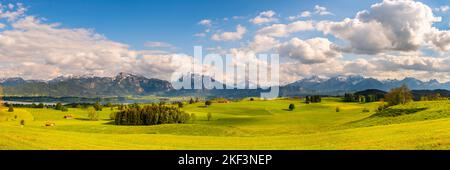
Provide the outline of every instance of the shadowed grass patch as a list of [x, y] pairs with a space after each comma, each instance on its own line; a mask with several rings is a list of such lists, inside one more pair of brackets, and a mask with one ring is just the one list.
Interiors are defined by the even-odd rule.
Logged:
[[401, 109], [397, 109], [389, 108], [382, 111], [380, 111], [372, 115], [371, 117], [393, 117], [405, 115], [412, 114], [422, 111], [426, 110], [428, 108], [415, 108]]

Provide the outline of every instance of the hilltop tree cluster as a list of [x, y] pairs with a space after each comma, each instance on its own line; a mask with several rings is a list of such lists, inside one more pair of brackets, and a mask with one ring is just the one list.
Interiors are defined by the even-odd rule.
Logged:
[[442, 100], [446, 100], [449, 98], [445, 97], [443, 97], [439, 94], [441, 93], [436, 93], [434, 94], [430, 94], [423, 96], [420, 97], [420, 101], [435, 101]]
[[130, 107], [122, 111], [116, 113], [114, 117], [114, 121], [116, 125], [151, 125], [166, 124], [181, 123], [185, 123], [190, 120], [190, 115], [183, 111], [181, 111], [178, 107], [168, 106], [161, 104], [153, 104], [148, 106], [140, 107]]
[[380, 98], [375, 95], [357, 95], [350, 93], [345, 93], [344, 96], [344, 102], [353, 102], [366, 103], [379, 101], [382, 98]]
[[387, 104], [390, 106], [401, 104], [405, 104], [412, 101], [412, 94], [408, 87], [405, 85], [402, 86], [397, 88], [395, 88], [391, 89], [390, 92], [385, 95], [385, 101], [389, 103]]
[[190, 104], [198, 103], [200, 100], [197, 96], [195, 99], [195, 100], [192, 98], [190, 98], [189, 103]]

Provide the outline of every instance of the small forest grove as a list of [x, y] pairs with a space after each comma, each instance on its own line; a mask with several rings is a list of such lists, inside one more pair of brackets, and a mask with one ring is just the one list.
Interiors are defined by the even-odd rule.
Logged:
[[178, 108], [173, 106], [167, 106], [163, 104], [154, 104], [141, 107], [138, 105], [132, 105], [135, 106], [116, 113], [111, 113], [113, 114], [112, 118], [114, 118], [114, 123], [117, 125], [151, 125], [177, 123], [186, 123], [191, 117], [187, 112], [182, 111]]

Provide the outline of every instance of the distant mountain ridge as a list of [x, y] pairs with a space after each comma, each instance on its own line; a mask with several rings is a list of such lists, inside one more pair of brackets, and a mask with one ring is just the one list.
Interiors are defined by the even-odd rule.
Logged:
[[450, 82], [441, 83], [434, 79], [427, 81], [422, 81], [411, 77], [407, 77], [401, 80], [379, 80], [372, 78], [365, 78], [361, 76], [357, 75], [352, 75], [348, 76], [337, 76], [329, 78], [319, 78], [318, 76], [314, 76], [300, 80], [290, 84], [283, 86], [283, 95], [297, 95], [315, 93], [325, 95], [335, 95], [342, 94], [346, 92], [351, 92], [362, 91], [368, 89], [376, 89], [386, 91], [388, 91], [393, 88], [398, 87], [402, 85], [407, 85], [410, 89], [415, 90], [428, 90], [441, 89], [450, 90]]
[[157, 95], [172, 90], [173, 88], [170, 82], [164, 80], [154, 79], [149, 79], [142, 76], [138, 76], [131, 74], [121, 73], [114, 77], [100, 77], [90, 76], [68, 77], [59, 77], [49, 81], [33, 81], [24, 80], [21, 78], [11, 78], [0, 81], [0, 83], [3, 87], [4, 95], [18, 96], [16, 95], [25, 96], [76, 96], [80, 97], [113, 96], [142, 95], [146, 95], [153, 94]]
[[[113, 77], [99, 77], [91, 75], [81, 76], [59, 77], [48, 81], [32, 80], [25, 80], [20, 77], [4, 79], [0, 79], [0, 83], [3, 87], [5, 96], [49, 96], [64, 97], [68, 96], [87, 97], [118, 96], [131, 96], [149, 95], [172, 96], [199, 96], [222, 97], [236, 98], [252, 96], [257, 96], [264, 90], [258, 89], [244, 89], [208, 90], [204, 89], [194, 90], [175, 90], [169, 81], [151, 78], [132, 74], [121, 73]], [[413, 90], [433, 90], [437, 89], [450, 90], [450, 82], [441, 83], [433, 79], [429, 81], [422, 81], [415, 78], [409, 77], [399, 80], [378, 80], [374, 78], [367, 78], [357, 75], [351, 75], [349, 76], [336, 76], [328, 78], [317, 76], [308, 77], [280, 87], [280, 96], [288, 96], [311, 95], [315, 94], [320, 95], [343, 95], [344, 93], [361, 91], [369, 89], [376, 89], [384, 91], [388, 91], [393, 88], [398, 87], [404, 84]]]

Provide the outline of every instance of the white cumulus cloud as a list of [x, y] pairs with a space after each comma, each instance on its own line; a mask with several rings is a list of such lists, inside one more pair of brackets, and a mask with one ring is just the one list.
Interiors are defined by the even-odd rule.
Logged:
[[211, 26], [212, 22], [212, 21], [208, 19], [204, 19], [200, 21], [199, 20], [198, 24], [206, 26]]
[[227, 32], [217, 33], [212, 35], [211, 39], [215, 41], [234, 41], [242, 39], [243, 35], [247, 32], [247, 29], [244, 27], [240, 25], [237, 25], [236, 30], [235, 32]]
[[333, 13], [329, 12], [326, 7], [321, 6], [319, 5], [315, 5], [314, 10], [315, 10], [315, 14], [322, 15], [322, 16], [325, 15], [333, 15]]
[[314, 28], [313, 22], [311, 21], [298, 21], [288, 24], [273, 24], [273, 25], [262, 28], [256, 32], [259, 34], [276, 37], [284, 37], [289, 35], [289, 34], [301, 31], [313, 30]]
[[302, 63], [306, 64], [323, 63], [328, 61], [328, 60], [342, 57], [341, 53], [335, 50], [333, 45], [328, 39], [322, 38], [314, 38], [306, 40], [305, 41], [298, 38], [293, 38], [289, 41], [284, 43], [280, 46], [278, 50], [280, 54], [280, 56], [284, 57], [288, 57], [301, 62]]
[[274, 11], [270, 10], [262, 12], [259, 15], [249, 21], [254, 24], [262, 24], [267, 23], [279, 21], [277, 20], [279, 19], [275, 17], [276, 13]]
[[[372, 5], [370, 10], [359, 11], [354, 19], [346, 19], [340, 22], [322, 21], [317, 24], [317, 29], [322, 31], [327, 34], [331, 34], [339, 38], [349, 42], [349, 46], [344, 48], [349, 52], [373, 54], [390, 51], [416, 51], [428, 41], [427, 37], [432, 39], [438, 37], [443, 38], [445, 33], [436, 30], [432, 25], [434, 22], [438, 22], [442, 19], [434, 16], [430, 7], [422, 3], [408, 0], [384, 0], [383, 2]], [[441, 39], [429, 40], [434, 45], [442, 47], [442, 45], [434, 43], [446, 41]], [[428, 34], [439, 34], [438, 36]]]

